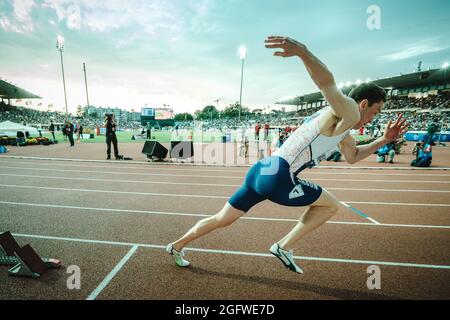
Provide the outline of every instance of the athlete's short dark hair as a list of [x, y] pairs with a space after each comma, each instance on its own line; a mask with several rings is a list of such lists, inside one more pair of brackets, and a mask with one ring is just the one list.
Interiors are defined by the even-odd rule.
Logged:
[[358, 103], [363, 100], [367, 99], [369, 103], [369, 106], [373, 105], [373, 104], [381, 101], [386, 102], [386, 91], [381, 87], [375, 84], [371, 83], [365, 83], [355, 87], [349, 94], [349, 97], [353, 99]]

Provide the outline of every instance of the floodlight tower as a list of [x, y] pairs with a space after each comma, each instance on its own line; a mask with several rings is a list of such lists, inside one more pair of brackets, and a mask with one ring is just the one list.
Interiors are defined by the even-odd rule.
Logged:
[[64, 92], [65, 102], [66, 116], [68, 115], [68, 111], [67, 98], [65, 80], [64, 67], [63, 58], [64, 42], [65, 40], [63, 36], [59, 35], [58, 34], [56, 47], [60, 54], [61, 63], [62, 71], [62, 75]]
[[241, 46], [239, 49], [239, 55], [242, 62], [241, 67], [241, 77], [240, 90], [239, 109], [239, 122], [241, 118], [242, 100], [242, 93], [243, 83], [244, 67], [244, 63], [247, 57], [247, 49], [245, 46]]

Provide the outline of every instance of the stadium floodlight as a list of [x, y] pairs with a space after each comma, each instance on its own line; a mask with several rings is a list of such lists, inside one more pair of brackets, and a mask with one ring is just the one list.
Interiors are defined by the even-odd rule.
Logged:
[[442, 66], [443, 69], [447, 69], [449, 67], [449, 63], [447, 62], [445, 62]]
[[368, 83], [372, 80], [369, 78], [368, 78], [364, 81], [367, 83]]
[[244, 46], [240, 46], [239, 51], [238, 49], [239, 55], [241, 60], [245, 60], [247, 57], [247, 48]]
[[63, 36], [59, 35], [57, 37], [57, 44], [56, 46], [58, 50], [63, 51], [64, 47], [64, 42], [65, 40]]
[[363, 82], [359, 79], [357, 80], [356, 81], [357, 86], [358, 85], [362, 83]]
[[64, 37], [60, 35], [58, 35], [57, 40], [57, 49], [60, 53], [60, 55], [62, 71], [63, 84], [65, 101], [66, 115], [67, 117], [68, 113], [67, 98], [65, 81], [64, 68], [63, 57], [64, 41]]
[[242, 45], [239, 49], [239, 55], [242, 62], [241, 67], [241, 79], [240, 90], [239, 109], [239, 122], [241, 118], [241, 112], [242, 106], [241, 101], [242, 103], [242, 94], [243, 82], [244, 66], [244, 62], [247, 57], [247, 49], [246, 47]]

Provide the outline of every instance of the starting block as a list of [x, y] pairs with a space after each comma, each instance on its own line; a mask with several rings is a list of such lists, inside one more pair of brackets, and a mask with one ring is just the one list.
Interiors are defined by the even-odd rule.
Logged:
[[30, 245], [26, 245], [21, 248], [10, 232], [6, 232], [0, 235], [0, 265], [12, 265], [13, 267], [8, 270], [10, 276], [22, 276], [35, 278], [39, 277], [49, 269], [59, 268], [62, 264], [60, 260], [56, 259], [42, 258], [38, 255]]

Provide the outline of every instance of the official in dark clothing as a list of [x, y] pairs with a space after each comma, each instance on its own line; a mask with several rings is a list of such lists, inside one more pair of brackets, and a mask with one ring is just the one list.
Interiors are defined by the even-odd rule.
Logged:
[[151, 131], [152, 127], [150, 123], [151, 122], [148, 122], [146, 128], [147, 138], [146, 136], [147, 141], [149, 139], [151, 139]]
[[113, 143], [114, 148], [114, 152], [116, 160], [120, 159], [119, 158], [118, 143], [116, 135], [117, 124], [116, 124], [113, 113], [109, 115], [107, 115], [106, 122], [105, 121], [106, 132], [107, 154], [107, 160], [111, 160], [111, 143]]
[[52, 135], [54, 143], [56, 141], [55, 136], [55, 126], [52, 121], [49, 127], [49, 130]]
[[75, 145], [73, 137], [74, 131], [74, 126], [71, 122], [67, 122], [66, 127], [66, 132], [70, 142], [71, 147], [74, 147]]
[[83, 139], [83, 127], [80, 123], [79, 127], [78, 131], [79, 129], [79, 134], [81, 138], [82, 141]]

